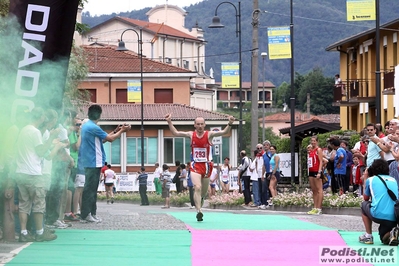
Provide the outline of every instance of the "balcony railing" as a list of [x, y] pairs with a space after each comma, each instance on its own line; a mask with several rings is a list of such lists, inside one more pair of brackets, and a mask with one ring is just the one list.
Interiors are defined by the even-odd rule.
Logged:
[[395, 71], [391, 71], [389, 72], [385, 72], [384, 75], [384, 88], [382, 93], [385, 95], [393, 95], [395, 94], [394, 79], [395, 75]]
[[365, 80], [366, 79], [356, 79], [352, 80], [347, 80], [345, 81], [347, 82], [340, 85], [344, 87], [345, 95], [342, 95], [341, 88], [342, 87], [335, 86], [334, 91], [334, 102], [349, 101], [354, 100], [360, 97], [363, 98], [367, 98], [372, 97], [369, 90], [370, 88], [370, 84], [372, 84], [373, 80], [369, 79]]

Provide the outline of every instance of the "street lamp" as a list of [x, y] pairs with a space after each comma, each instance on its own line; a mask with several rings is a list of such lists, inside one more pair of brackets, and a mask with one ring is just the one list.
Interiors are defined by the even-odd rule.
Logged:
[[243, 148], [243, 143], [242, 120], [242, 67], [242, 59], [241, 36], [241, 2], [238, 2], [238, 10], [237, 7], [233, 3], [226, 1], [224, 1], [217, 6], [215, 10], [215, 16], [213, 17], [211, 25], [208, 26], [208, 28], [224, 28], [224, 25], [220, 23], [220, 19], [217, 15], [217, 11], [219, 7], [223, 4], [229, 4], [234, 7], [236, 15], [236, 35], [239, 39], [239, 95], [240, 93], [239, 100], [239, 140], [238, 147], [240, 152]]
[[267, 55], [266, 51], [261, 53], [262, 58], [263, 74], [262, 72], [263, 82], [263, 119], [262, 136], [262, 142], [265, 141], [265, 59]]
[[137, 35], [138, 41], [138, 50], [140, 58], [140, 75], [141, 97], [141, 167], [144, 167], [144, 105], [143, 100], [144, 102], [143, 95], [143, 56], [142, 43], [143, 45], [142, 36], [142, 30], [140, 27], [139, 33], [134, 29], [127, 29], [122, 32], [118, 46], [117, 51], [125, 51], [129, 50], [125, 47], [125, 44], [122, 39], [123, 38], [123, 34], [127, 31], [133, 31]]

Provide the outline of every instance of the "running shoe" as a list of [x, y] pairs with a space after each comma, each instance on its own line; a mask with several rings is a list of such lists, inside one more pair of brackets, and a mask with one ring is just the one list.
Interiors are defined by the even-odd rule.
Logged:
[[91, 214], [90, 215], [89, 213], [85, 219], [81, 219], [81, 221], [79, 222], [84, 223], [97, 223], [97, 220], [94, 219]]
[[51, 241], [57, 239], [57, 235], [54, 234], [47, 230], [44, 230], [43, 234], [40, 235], [36, 234], [35, 241], [38, 242]]
[[57, 221], [52, 224], [56, 227], [55, 228], [59, 229], [63, 229], [68, 228], [68, 225], [63, 222], [60, 220], [55, 220]]
[[202, 221], [203, 221], [203, 216], [202, 212], [198, 212], [196, 216], [198, 222], [199, 220], [199, 222]]
[[318, 209], [314, 208], [313, 209], [307, 212], [307, 214], [312, 215], [316, 214], [317, 210]]
[[389, 242], [389, 246], [398, 246], [399, 242], [398, 241], [399, 229], [398, 227], [394, 227], [390, 232]]
[[359, 242], [362, 243], [367, 244], [371, 244], [375, 243], [373, 241], [373, 236], [368, 237], [367, 235], [366, 237], [366, 233], [362, 235], [359, 238]]
[[102, 222], [102, 219], [96, 215], [92, 215], [92, 219], [93, 217], [97, 222], [98, 223]]
[[64, 215], [64, 221], [79, 221], [79, 217], [78, 219], [72, 212], [66, 215]]
[[19, 237], [19, 242], [33, 242], [35, 239], [35, 237], [31, 234], [29, 232], [25, 235], [21, 233]]

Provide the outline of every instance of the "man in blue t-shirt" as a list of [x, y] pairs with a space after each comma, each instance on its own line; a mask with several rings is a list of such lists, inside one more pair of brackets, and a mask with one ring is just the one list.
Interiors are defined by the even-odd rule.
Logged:
[[[366, 179], [365, 184], [364, 200], [361, 206], [362, 218], [366, 231], [363, 235], [359, 237], [359, 242], [366, 244], [373, 244], [372, 227], [372, 222], [379, 223], [379, 233], [380, 239], [383, 244], [387, 244], [391, 246], [398, 246], [398, 228], [396, 227], [397, 223], [394, 212], [394, 201], [389, 195], [387, 189], [391, 190], [398, 199], [398, 184], [394, 178], [389, 175], [389, 167], [387, 162], [382, 159], [376, 159], [369, 168], [365, 170], [370, 177]], [[385, 181], [386, 187], [384, 184]]]
[[341, 141], [337, 139], [333, 139], [331, 143], [334, 149], [336, 150], [336, 154], [334, 160], [334, 175], [339, 187], [339, 193], [341, 196], [344, 192], [344, 187], [346, 175], [346, 170], [347, 154], [345, 149], [344, 149], [340, 146], [341, 142]]
[[263, 158], [264, 162], [263, 166], [262, 177], [258, 179], [259, 187], [259, 192], [262, 205], [261, 204], [260, 209], [265, 209], [268, 207], [269, 193], [269, 180], [266, 178], [271, 174], [270, 167], [270, 160], [272, 156], [270, 150], [270, 148], [271, 144], [269, 140], [267, 140], [263, 142]]
[[89, 107], [88, 114], [89, 121], [84, 124], [81, 129], [81, 139], [80, 154], [82, 161], [82, 165], [85, 170], [85, 183], [82, 198], [81, 218], [81, 222], [99, 222], [101, 221], [96, 215], [97, 190], [102, 166], [104, 165], [106, 157], [103, 145], [103, 142], [107, 141], [111, 142], [120, 137], [123, 132], [127, 132], [132, 127], [129, 125], [119, 125], [113, 132], [108, 133], [101, 129], [97, 124], [101, 116], [102, 110], [101, 106], [94, 104]]

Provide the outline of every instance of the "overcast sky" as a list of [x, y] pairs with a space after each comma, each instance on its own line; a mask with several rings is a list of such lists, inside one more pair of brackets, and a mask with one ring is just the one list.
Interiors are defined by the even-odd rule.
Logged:
[[176, 5], [180, 7], [185, 7], [195, 3], [202, 2], [202, 0], [112, 0], [89, 0], [85, 5], [83, 12], [89, 11], [91, 16], [97, 15], [108, 14], [131, 11], [134, 10], [138, 10], [142, 9], [146, 7], [154, 7], [157, 5], [163, 5], [167, 3], [170, 5]]

